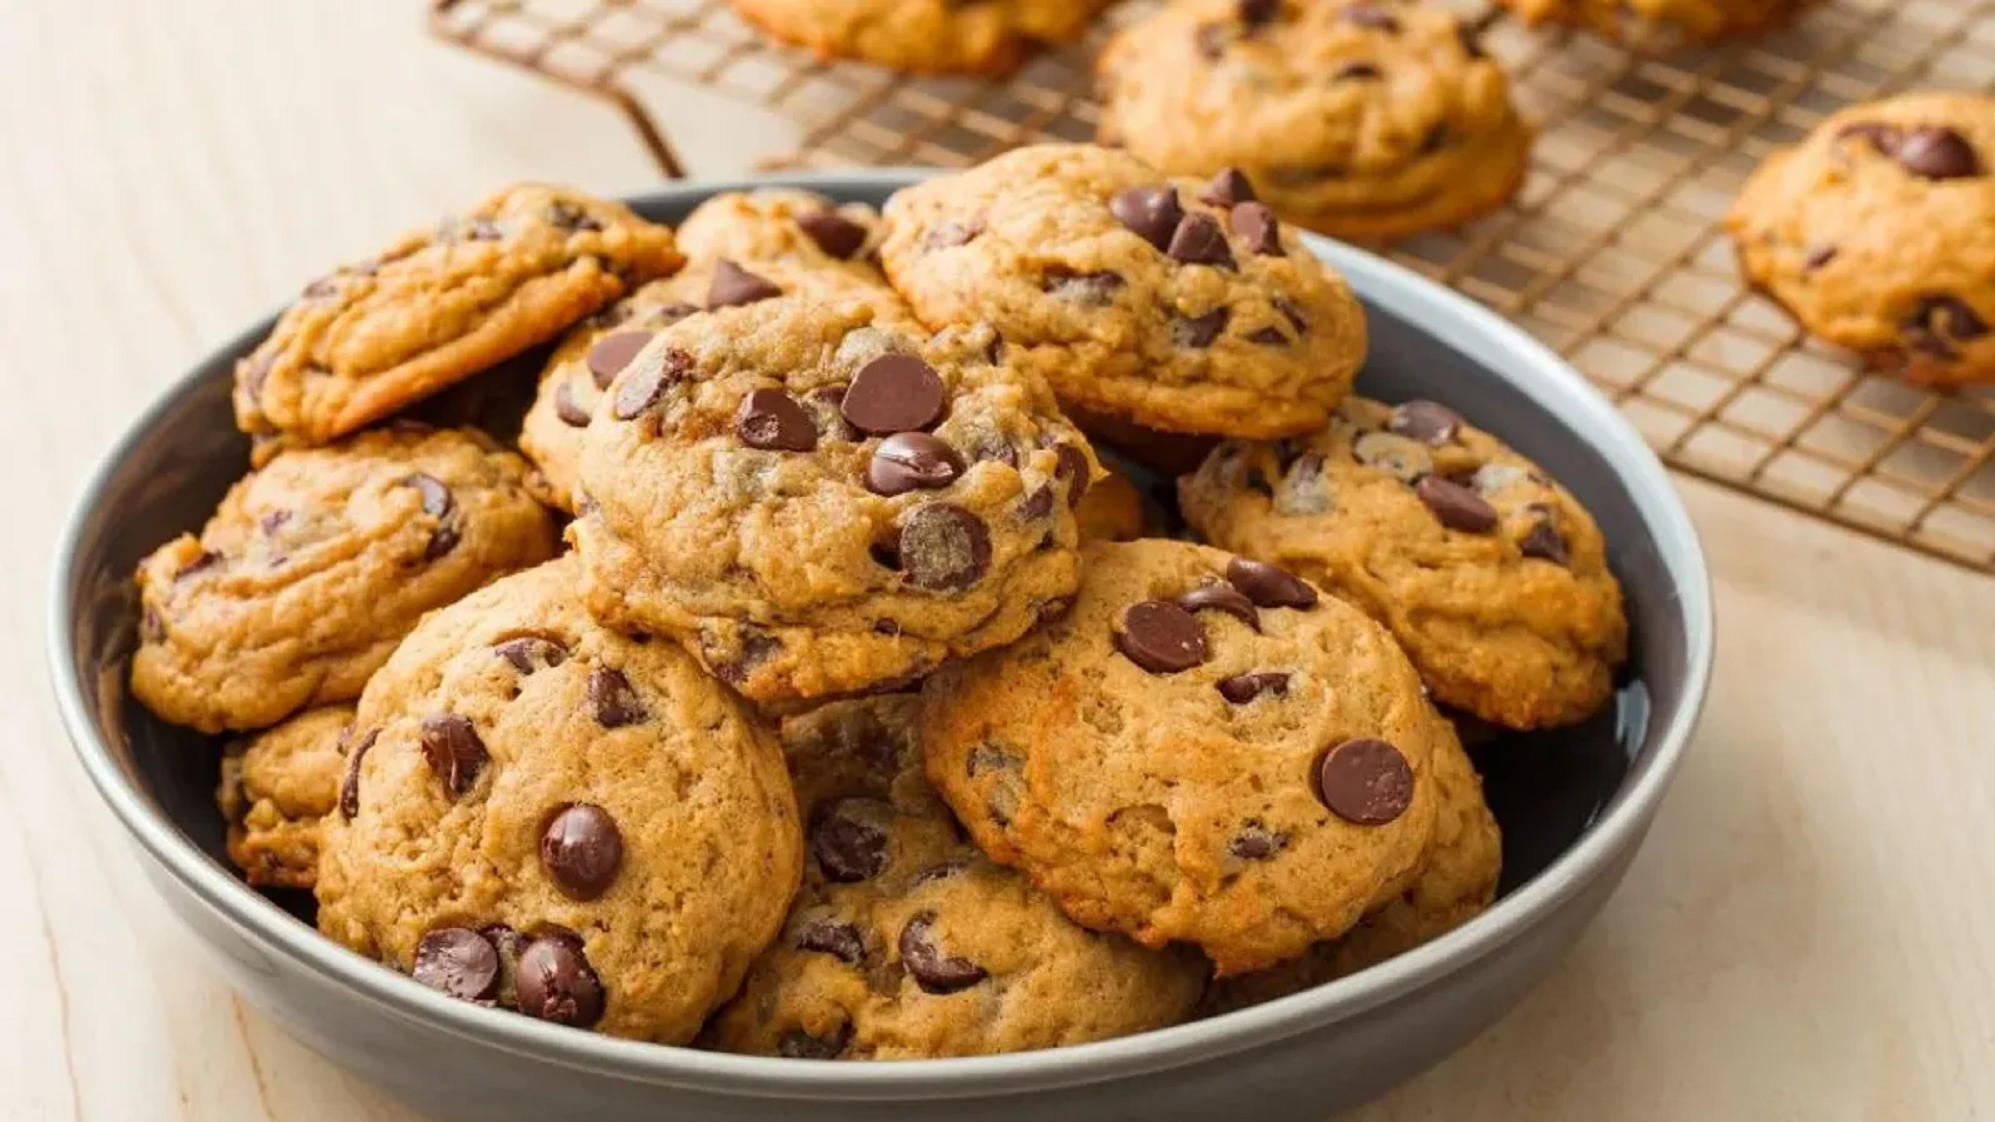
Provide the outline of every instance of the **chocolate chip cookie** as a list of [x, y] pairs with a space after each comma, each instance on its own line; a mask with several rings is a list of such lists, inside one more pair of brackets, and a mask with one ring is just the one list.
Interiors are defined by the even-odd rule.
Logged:
[[1340, 934], [1412, 883], [1432, 837], [1435, 809], [1431, 758], [1454, 739], [1453, 729], [1426, 700], [1417, 675], [1389, 634], [1359, 612], [1280, 569], [1184, 542], [1148, 540], [1087, 546], [1085, 578], [1070, 612], [1009, 647], [940, 670], [923, 685], [922, 733], [928, 774], [987, 856], [1020, 869], [1079, 923], [1155, 946], [1183, 940], [1206, 951], [1222, 977], [1264, 969]]
[[557, 335], [638, 285], [674, 271], [681, 261], [669, 229], [643, 221], [624, 206], [563, 188], [523, 183], [506, 189], [436, 227], [410, 233], [375, 256], [312, 281], [259, 347], [236, 365], [235, 411], [239, 427], [257, 438], [262, 459], [283, 447], [319, 445], [345, 435]]
[[1531, 729], [1573, 722], [1592, 714], [1610, 698], [1614, 671], [1626, 654], [1627, 628], [1618, 584], [1607, 566], [1602, 535], [1576, 499], [1531, 463], [1439, 403], [1415, 400], [1396, 407], [1354, 397], [1314, 436], [1272, 444], [1226, 442], [1180, 487], [1181, 507], [1192, 528], [1217, 546], [1292, 569], [1363, 609], [1392, 630], [1439, 701], [1505, 727]]
[[550, 558], [556, 545], [554, 522], [524, 489], [525, 463], [472, 430], [431, 430], [409, 423], [365, 433], [329, 447], [285, 452], [235, 485], [198, 536], [185, 534], [154, 552], [139, 565], [140, 642], [132, 662], [133, 695], [162, 719], [210, 733], [268, 727], [304, 708], [351, 700], [425, 612], [458, 599], [494, 578]]
[[784, 723], [784, 743], [809, 828], [803, 890], [791, 911], [783, 936], [752, 966], [741, 993], [709, 1026], [706, 1043], [726, 1051], [816, 1059], [903, 1059], [994, 1054], [1076, 1044], [1165, 1027], [1187, 1017], [1204, 982], [1205, 966], [1193, 953], [1149, 951], [1126, 939], [1080, 929], [1016, 872], [990, 863], [964, 840], [952, 817], [923, 776], [916, 722], [919, 698], [901, 695], [833, 704]]
[[686, 227], [703, 244], [737, 243], [737, 248], [772, 251], [771, 259], [746, 263], [729, 256], [699, 257], [670, 279], [655, 281], [571, 330], [549, 359], [522, 428], [521, 447], [536, 466], [528, 484], [544, 503], [573, 513], [583, 432], [611, 380], [656, 331], [706, 309], [742, 306], [789, 292], [840, 295], [864, 301], [882, 321], [913, 328], [912, 316], [872, 265], [809, 257], [799, 246], [784, 254], [774, 252], [783, 233], [774, 221], [754, 227], [740, 222], [709, 222], [697, 229], [690, 219]]
[[1037, 47], [1079, 39], [1093, 16], [1111, 0], [981, 0], [972, 4], [953, 0], [729, 0], [741, 17], [777, 38], [805, 47], [821, 58], [849, 58], [909, 72], [1002, 75], [1018, 67]]
[[234, 741], [226, 747], [216, 799], [228, 827], [226, 851], [250, 884], [260, 887], [310, 889], [315, 884], [319, 857], [320, 820], [334, 809], [344, 764], [344, 739], [353, 714], [351, 705], [333, 705], [307, 711], [257, 736]]
[[801, 839], [793, 796], [776, 741], [728, 691], [670, 644], [641, 642], [601, 628], [583, 608], [576, 560], [566, 557], [496, 583], [427, 618], [371, 683], [358, 707], [336, 811], [326, 819], [318, 893], [320, 930], [334, 939], [451, 996], [605, 1034], [669, 1043], [688, 1042], [778, 930], [801, 873]]
[[1216, 176], [1207, 193], [1242, 204], [1258, 198], [1286, 219], [1341, 238], [1392, 238], [1460, 224], [1500, 207], [1522, 184], [1534, 131], [1513, 106], [1505, 72], [1479, 50], [1473, 31], [1444, 9], [1396, 0], [1176, 0], [1118, 35], [1098, 61], [1098, 79], [1103, 105], [1098, 134], [1174, 175]]
[[591, 605], [611, 626], [672, 636], [747, 697], [769, 703], [879, 688], [918, 677], [945, 660], [1011, 641], [1071, 594], [1079, 576], [1073, 507], [1098, 471], [1085, 441], [1062, 417], [1043, 383], [1008, 366], [987, 326], [946, 331], [932, 338], [884, 318], [868, 300], [792, 293], [694, 316], [660, 331], [617, 375], [583, 440], [579, 517], [569, 530], [583, 557]]
[[1747, 182], [1727, 221], [1747, 278], [1781, 303], [1809, 331], [1863, 354], [1873, 365], [1916, 383], [1944, 387], [1995, 382], [1995, 161], [1995, 98], [1969, 93], [1923, 92], [1850, 107], [1831, 116], [1797, 146], [1771, 154]]
[[1483, 912], [1495, 898], [1502, 862], [1500, 830], [1483, 797], [1480, 777], [1458, 743], [1438, 744], [1432, 760], [1437, 810], [1433, 842], [1421, 873], [1406, 892], [1373, 911], [1343, 937], [1315, 946], [1302, 956], [1267, 970], [1218, 981], [1208, 989], [1201, 1006], [1208, 1015], [1244, 1008], [1318, 986], [1394, 957], [1451, 931]]
[[1047, 380], [1066, 406], [1169, 432], [1276, 437], [1317, 427], [1346, 392], [1365, 351], [1364, 317], [1348, 286], [1243, 189], [1223, 191], [1193, 180], [1170, 180], [1129, 153], [1085, 145], [1045, 145], [1015, 150], [968, 171], [929, 180], [899, 193], [886, 206], [888, 233], [881, 255], [888, 275], [921, 320], [932, 328], [987, 320], [1001, 336], [1007, 359]]
[[692, 212], [677, 230], [679, 248], [691, 261], [711, 261], [724, 258], [747, 264], [779, 262], [828, 268], [878, 286], [886, 283], [874, 260], [884, 232], [878, 212], [861, 203], [839, 204], [816, 192], [787, 188], [765, 188], [747, 192], [724, 192], [711, 197]]
[[1716, 40], [1761, 34], [1781, 26], [1809, 7], [1813, 0], [1495, 0], [1529, 25], [1547, 24], [1583, 28], [1646, 52], [1657, 53]]

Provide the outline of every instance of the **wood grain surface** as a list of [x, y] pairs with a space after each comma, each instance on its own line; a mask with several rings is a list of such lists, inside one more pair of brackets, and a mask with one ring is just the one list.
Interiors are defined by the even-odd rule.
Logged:
[[[406, 1122], [415, 1116], [287, 1039], [221, 985], [151, 891], [124, 840], [72, 761], [50, 701], [40, 643], [51, 540], [84, 471], [161, 385], [322, 268], [514, 177], [553, 178], [612, 193], [651, 185], [651, 166], [617, 117], [593, 104], [426, 41], [414, 0], [5, 0], [0, 6], [0, 448], [14, 525], [1, 537], [0, 664], [9, 734], [0, 750], [0, 940], [8, 1002], [0, 1024], [0, 1117], [118, 1122], [153, 1119]], [[1698, 484], [1683, 484], [1719, 580], [1719, 683], [1693, 753], [1624, 889], [1552, 980], [1465, 1052], [1354, 1117], [1387, 1120], [1960, 1120], [1995, 1114], [1995, 583]], [[687, 96], [687, 149], [696, 171], [735, 171], [781, 141], [781, 126]]]

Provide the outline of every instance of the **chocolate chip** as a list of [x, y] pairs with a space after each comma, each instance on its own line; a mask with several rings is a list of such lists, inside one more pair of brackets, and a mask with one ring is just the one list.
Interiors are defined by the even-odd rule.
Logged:
[[1953, 358], [1957, 353], [1956, 343], [1983, 337], [1990, 329], [1969, 304], [1953, 295], [1930, 295], [1922, 298], [1904, 325], [1903, 331], [1907, 347], [1943, 358]]
[[1051, 623], [1065, 617], [1073, 609], [1075, 602], [1072, 597], [1056, 597], [1039, 605], [1034, 613], [1040, 623]]
[[1236, 0], [1236, 15], [1240, 22], [1250, 27], [1259, 27], [1274, 21], [1279, 14], [1282, 0]]
[[460, 927], [445, 927], [430, 931], [421, 938], [415, 951], [412, 974], [415, 980], [452, 997], [467, 1001], [486, 1001], [495, 994], [500, 978], [500, 957], [492, 942], [478, 932]]
[[1042, 282], [1043, 289], [1055, 297], [1090, 306], [1107, 306], [1126, 283], [1120, 275], [1110, 272], [1079, 273], [1058, 265], [1046, 268]]
[[659, 356], [657, 360], [636, 371], [619, 385], [613, 404], [613, 415], [620, 420], [632, 420], [648, 412], [662, 397], [667, 386], [692, 370], [693, 360], [686, 352], [672, 348]]
[[606, 390], [615, 378], [650, 341], [653, 336], [648, 332], [619, 332], [605, 337], [591, 347], [586, 358], [586, 364], [597, 387]]
[[1519, 549], [1525, 556], [1545, 560], [1563, 566], [1568, 564], [1569, 552], [1567, 542], [1548, 516], [1534, 523], [1520, 543]]
[[1199, 586], [1180, 596], [1177, 603], [1187, 611], [1195, 614], [1207, 610], [1219, 611], [1234, 617], [1257, 632], [1261, 629], [1258, 612], [1253, 602], [1241, 591], [1227, 584], [1213, 583]]
[[1908, 171], [1925, 179], [1938, 180], [1973, 177], [1981, 173], [1977, 152], [1962, 134], [1948, 127], [1923, 126], [1904, 130], [1886, 153]]
[[1248, 176], [1238, 168], [1228, 167], [1217, 173], [1203, 191], [1201, 200], [1211, 205], [1224, 208], [1234, 207], [1242, 203], [1255, 201], [1257, 196]]
[[1175, 317], [1172, 324], [1173, 342], [1179, 348], [1202, 349], [1209, 347], [1223, 332], [1230, 318], [1230, 308], [1220, 307], [1196, 317]]
[[361, 764], [378, 737], [378, 728], [369, 731], [348, 747], [339, 796], [339, 808], [343, 818], [349, 820], [357, 816], [360, 808], [359, 799], [359, 787]]
[[980, 218], [974, 218], [966, 221], [948, 220], [938, 225], [924, 237], [924, 246], [932, 250], [947, 249], [966, 245], [986, 231], [986, 223]]
[[492, 220], [479, 218], [472, 221], [469, 225], [467, 236], [469, 240], [482, 241], [495, 241], [503, 239], [503, 230]]
[[1236, 704], [1247, 704], [1264, 693], [1272, 693], [1278, 696], [1286, 696], [1290, 675], [1282, 672], [1261, 672], [1231, 676], [1216, 683], [1218, 691], [1227, 701]]
[[1159, 600], [1145, 600], [1131, 605], [1124, 610], [1114, 640], [1118, 649], [1135, 664], [1152, 674], [1168, 674], [1190, 669], [1205, 662], [1209, 653], [1204, 631], [1191, 612], [1177, 604]]
[[1271, 325], [1259, 328], [1247, 335], [1246, 339], [1251, 342], [1262, 345], [1271, 346], [1287, 346], [1290, 342], [1289, 338], [1277, 328]]
[[557, 386], [554, 397], [554, 407], [557, 418], [568, 426], [578, 428], [587, 427], [591, 418], [590, 412], [582, 407], [574, 398], [571, 385], [565, 381]]
[[1478, 22], [1458, 21], [1456, 27], [1457, 39], [1464, 53], [1471, 59], [1483, 59], [1487, 55], [1481, 41], [1481, 31]]
[[939, 489], [947, 487], [961, 475], [965, 466], [963, 459], [945, 442], [925, 432], [904, 432], [888, 437], [880, 443], [867, 467], [866, 484], [869, 490], [884, 496], [898, 495], [915, 489]]
[[1325, 459], [1320, 453], [1308, 452], [1297, 458], [1285, 474], [1282, 487], [1275, 500], [1276, 507], [1282, 514], [1298, 516], [1320, 515], [1330, 512], [1333, 507], [1333, 498], [1328, 480], [1324, 476]]
[[777, 1053], [779, 1057], [789, 1059], [825, 1061], [837, 1060], [849, 1045], [852, 1030], [849, 1023], [841, 1023], [830, 1037], [817, 1037], [799, 1028], [786, 1031], [777, 1041]]
[[752, 391], [742, 401], [735, 418], [734, 427], [738, 438], [749, 447], [765, 450], [796, 452], [808, 452], [815, 449], [818, 435], [815, 423], [804, 407], [784, 391], [764, 388]]
[[587, 680], [586, 692], [595, 719], [602, 728], [612, 729], [643, 721], [645, 710], [628, 678], [621, 671], [606, 667], [596, 667]]
[[1342, 17], [1345, 21], [1357, 26], [1381, 31], [1391, 34], [1397, 34], [1401, 28], [1398, 19], [1385, 9], [1370, 3], [1360, 3], [1351, 5], [1343, 10]]
[[929, 429], [941, 419], [946, 403], [946, 391], [938, 374], [921, 359], [901, 354], [886, 354], [869, 361], [859, 372], [845, 392], [839, 408], [844, 419], [863, 432], [876, 436]]
[[885, 870], [888, 863], [889, 838], [883, 829], [850, 815], [847, 801], [833, 805], [813, 826], [810, 842], [811, 852], [824, 876], [829, 880], [840, 883], [857, 883], [871, 879]]
[[1268, 830], [1264, 825], [1256, 821], [1250, 821], [1244, 825], [1239, 833], [1229, 842], [1228, 851], [1234, 856], [1243, 860], [1265, 860], [1286, 847], [1290, 839], [1286, 833]]
[[1343, 64], [1331, 75], [1334, 81], [1378, 80], [1383, 76], [1378, 66], [1370, 62], [1356, 61]]
[[599, 222], [576, 206], [563, 202], [556, 202], [550, 205], [548, 212], [548, 221], [553, 225], [572, 231], [600, 231], [602, 227]]
[[821, 919], [808, 922], [798, 933], [795, 944], [799, 950], [829, 954], [850, 965], [859, 965], [865, 958], [865, 942], [858, 928], [850, 924]]
[[1272, 211], [1264, 204], [1257, 202], [1248, 202], [1235, 207], [1230, 213], [1229, 222], [1233, 231], [1252, 253], [1265, 256], [1285, 256], [1285, 250], [1280, 240], [1279, 224]]
[[175, 572], [173, 579], [178, 581], [213, 567], [221, 562], [223, 556], [217, 551], [205, 550]]
[[781, 296], [782, 289], [766, 278], [745, 269], [730, 260], [722, 259], [717, 261], [706, 299], [707, 310], [747, 305]]
[[916, 886], [952, 878], [966, 871], [969, 867], [967, 861], [949, 860], [930, 865], [919, 870], [910, 880], [910, 886]]
[[1277, 295], [1271, 299], [1272, 306], [1289, 321], [1299, 335], [1307, 335], [1308, 321], [1301, 307], [1285, 296]]
[[402, 485], [412, 487], [418, 492], [423, 513], [439, 518], [449, 515], [454, 505], [450, 489], [433, 476], [418, 472], [401, 480]]
[[1019, 512], [1022, 519], [1033, 521], [1045, 518], [1052, 513], [1056, 502], [1054, 492], [1050, 485], [1043, 485], [1028, 495], [1020, 505]]
[[1318, 603], [1318, 594], [1311, 585], [1285, 570], [1267, 563], [1236, 557], [1229, 562], [1226, 575], [1228, 582], [1262, 608], [1282, 608], [1311, 609]]
[[901, 960], [908, 972], [924, 992], [937, 995], [955, 993], [984, 981], [988, 976], [987, 971], [964, 958], [943, 955], [934, 944], [932, 929], [936, 917], [934, 912], [923, 912], [912, 918], [903, 929], [898, 941]]
[[1346, 820], [1361, 825], [1381, 825], [1395, 820], [1410, 806], [1414, 791], [1414, 776], [1404, 757], [1391, 743], [1373, 737], [1348, 740], [1327, 751], [1317, 769], [1317, 796], [1329, 810]]
[[1495, 528], [1499, 516], [1490, 504], [1468, 487], [1431, 473], [1418, 481], [1414, 488], [1416, 495], [1442, 525], [1450, 529], [1472, 533], [1485, 533]]
[[1160, 250], [1167, 249], [1184, 216], [1175, 187], [1165, 185], [1128, 187], [1116, 193], [1109, 199], [1108, 208], [1124, 226]]
[[1436, 447], [1446, 444], [1454, 439], [1463, 425], [1463, 419], [1451, 409], [1429, 400], [1413, 400], [1400, 405], [1391, 414], [1386, 427], [1392, 433]]
[[1069, 506], [1078, 506], [1091, 484], [1092, 469], [1087, 455], [1074, 445], [1062, 443], [1055, 446], [1056, 460], [1055, 478], [1067, 483]]
[[565, 661], [568, 652], [562, 644], [545, 636], [529, 635], [506, 640], [495, 645], [493, 651], [521, 674], [531, 674], [539, 669], [559, 666]]
[[991, 560], [990, 534], [984, 522], [971, 512], [955, 504], [939, 503], [918, 507], [903, 519], [898, 538], [898, 555], [908, 581], [917, 587], [933, 590], [960, 590], [972, 586], [986, 574]]
[[1440, 151], [1450, 143], [1453, 135], [1444, 121], [1433, 125], [1423, 137], [1418, 150], [1421, 155], [1430, 155]]
[[[1185, 217], [1178, 225], [1169, 243], [1167, 253], [1173, 260], [1187, 264], [1201, 264], [1231, 269], [1237, 267], [1224, 233], [1217, 220], [1207, 214], [1195, 213]], [[1244, 211], [1261, 204], [1250, 204], [1233, 210], [1235, 218]]]
[[515, 991], [520, 1013], [557, 1024], [586, 1028], [594, 1025], [601, 1018], [604, 1007], [604, 996], [600, 980], [590, 966], [579, 940], [567, 934], [537, 937], [522, 951], [516, 968]]
[[471, 721], [455, 714], [438, 714], [424, 718], [421, 724], [420, 737], [421, 748], [430, 767], [442, 779], [447, 795], [459, 799], [471, 788], [489, 759], [488, 752]]
[[1826, 265], [1838, 255], [1838, 248], [1833, 245], [1821, 245], [1808, 250], [1803, 260], [1804, 269], [1810, 271], [1818, 269]]
[[621, 866], [623, 846], [619, 829], [610, 815], [599, 806], [586, 803], [576, 803], [563, 808], [548, 821], [540, 840], [539, 851], [541, 863], [557, 887], [570, 898], [581, 901], [597, 900], [612, 885]]
[[864, 246], [869, 234], [865, 227], [849, 220], [831, 209], [823, 209], [799, 215], [796, 220], [799, 227], [828, 255], [842, 260], [849, 259]]

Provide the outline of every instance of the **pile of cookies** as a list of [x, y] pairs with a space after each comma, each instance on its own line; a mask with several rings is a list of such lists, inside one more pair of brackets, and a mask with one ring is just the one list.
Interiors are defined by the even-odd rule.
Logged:
[[[880, 212], [787, 189], [715, 196], [674, 231], [576, 191], [522, 185], [311, 284], [237, 371], [236, 411], [256, 464], [206, 524], [143, 561], [133, 693], [164, 720], [229, 737], [219, 792], [233, 857], [253, 885], [313, 889], [325, 935], [452, 997], [622, 1037], [800, 1059], [922, 1058], [1045, 1048], [1130, 1034], [1292, 993], [1361, 969], [1453, 929], [1492, 901], [1502, 858], [1497, 828], [1450, 717], [1528, 730], [1580, 720], [1609, 702], [1628, 627], [1597, 527], [1568, 491], [1445, 405], [1353, 397], [1367, 338], [1361, 305], [1233, 169], [1206, 180], [1171, 179], [1125, 151], [1068, 144], [1027, 149], [902, 191]], [[493, 429], [426, 423], [447, 386], [532, 389], [525, 420]], [[1110, 447], [1135, 464], [1189, 463], [1173, 494], [1156, 495], [1102, 464]]]

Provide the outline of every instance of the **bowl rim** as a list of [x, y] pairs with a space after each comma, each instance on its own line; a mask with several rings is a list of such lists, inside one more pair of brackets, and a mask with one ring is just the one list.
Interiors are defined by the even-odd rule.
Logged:
[[[1108, 1041], [1001, 1056], [834, 1065], [725, 1054], [599, 1036], [449, 999], [349, 951], [300, 923], [202, 853], [123, 773], [90, 717], [72, 643], [77, 603], [70, 594], [84, 539], [111, 479], [167, 413], [213, 376], [202, 372], [219, 354], [243, 352], [269, 329], [271, 318], [253, 326], [182, 375], [131, 422], [91, 472], [75, 499], [58, 541], [46, 619], [46, 654], [60, 715], [73, 749], [101, 798], [152, 860], [248, 941], [340, 986], [386, 1015], [538, 1061], [627, 1080], [741, 1097], [843, 1101], [945, 1099], [1033, 1092], [1121, 1079], [1215, 1060], [1328, 1026], [1444, 980], [1527, 934], [1638, 845], [1687, 747], [1706, 699], [1714, 653], [1715, 621], [1709, 573], [1695, 530], [1660, 461], [1620, 414], [1565, 361], [1497, 313], [1398, 264], [1326, 238], [1307, 234], [1304, 241], [1368, 300], [1430, 336], [1470, 338], [1482, 364], [1545, 411], [1557, 415], [1620, 478], [1671, 576], [1687, 662], [1678, 703], [1668, 712], [1653, 712], [1647, 738], [1622, 784], [1579, 839], [1541, 872], [1463, 927], [1384, 963], [1305, 992], [1225, 1015]], [[724, 191], [786, 186], [878, 199], [939, 169], [894, 168], [846, 172], [781, 174], [690, 182], [627, 197], [635, 205], [682, 206]]]

